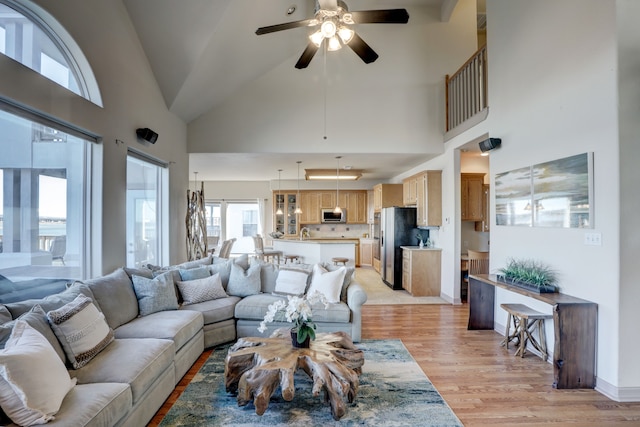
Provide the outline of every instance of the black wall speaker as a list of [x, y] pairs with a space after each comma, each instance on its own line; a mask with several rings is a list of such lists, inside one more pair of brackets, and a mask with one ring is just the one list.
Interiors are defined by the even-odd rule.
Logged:
[[479, 143], [479, 146], [482, 152], [486, 152], [494, 149], [500, 146], [501, 144], [501, 139], [499, 138], [489, 138]]
[[157, 140], [158, 136], [158, 134], [157, 133], [148, 128], [140, 128], [136, 130], [136, 132], [137, 136], [142, 139], [154, 145]]

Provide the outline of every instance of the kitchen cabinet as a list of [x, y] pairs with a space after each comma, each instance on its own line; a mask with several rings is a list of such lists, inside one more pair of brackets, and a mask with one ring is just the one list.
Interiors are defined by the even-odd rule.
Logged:
[[403, 206], [416, 206], [418, 201], [417, 199], [418, 189], [418, 182], [420, 178], [420, 174], [414, 175], [403, 180]]
[[403, 247], [403, 288], [409, 292], [412, 296], [440, 296], [441, 292], [441, 249], [431, 248], [418, 248], [417, 246]]
[[484, 173], [461, 173], [461, 221], [483, 221], [483, 197]]
[[312, 192], [302, 192], [300, 195], [300, 205], [302, 212], [300, 216], [300, 224], [318, 224], [321, 222], [320, 193]]
[[[294, 212], [296, 207], [297, 195], [296, 193], [282, 193], [280, 194], [274, 193], [274, 216], [273, 214], [275, 225], [274, 230], [284, 233], [287, 236], [298, 236], [298, 216]], [[279, 207], [283, 212], [282, 216], [275, 213]]]
[[382, 208], [396, 206], [402, 206], [403, 202], [403, 184], [378, 184], [373, 187], [374, 197], [374, 211], [379, 212]]
[[347, 223], [352, 224], [367, 224], [367, 196], [366, 191], [355, 191], [347, 193]]
[[490, 211], [489, 213], [490, 205], [490, 187], [488, 184], [484, 184], [483, 186], [482, 205], [483, 217], [482, 221], [475, 221], [475, 231], [486, 232], [490, 232]]
[[330, 209], [335, 208], [336, 204], [336, 191], [322, 191], [318, 193], [319, 195], [319, 203], [321, 209]]
[[442, 171], [438, 170], [430, 170], [423, 172], [416, 177], [416, 204], [417, 208], [416, 219], [417, 226], [442, 226]]
[[374, 239], [360, 239], [360, 265], [370, 267], [373, 265], [373, 251]]

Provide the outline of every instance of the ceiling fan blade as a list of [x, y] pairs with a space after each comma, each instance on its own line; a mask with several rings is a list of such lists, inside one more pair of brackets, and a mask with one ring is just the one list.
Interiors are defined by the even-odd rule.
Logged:
[[375, 61], [378, 57], [378, 55], [356, 32], [352, 39], [348, 44], [348, 45], [364, 62], [368, 64]]
[[404, 24], [408, 22], [409, 18], [408, 12], [404, 9], [389, 9], [387, 10], [380, 10], [358, 11], [351, 12], [354, 21], [359, 24], [364, 23], [391, 23]]
[[320, 9], [329, 10], [336, 10], [338, 6], [338, 1], [336, 0], [318, 0], [319, 5]]
[[296, 21], [258, 28], [256, 31], [256, 35], [261, 35], [275, 32], [290, 29], [307, 26], [313, 25], [316, 21], [313, 19], [306, 19], [304, 20]]
[[303, 52], [301, 56], [295, 65], [295, 68], [300, 69], [306, 68], [316, 53], [318, 48], [314, 43], [310, 42], [307, 46]]

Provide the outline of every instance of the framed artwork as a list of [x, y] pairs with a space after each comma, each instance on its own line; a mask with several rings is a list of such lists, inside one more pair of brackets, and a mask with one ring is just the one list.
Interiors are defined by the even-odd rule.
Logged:
[[526, 208], [530, 205], [532, 197], [531, 166], [495, 175], [495, 182], [496, 218], [496, 225], [523, 226], [532, 226], [532, 221], [531, 211]]
[[495, 182], [496, 206], [496, 225], [571, 228], [593, 228], [593, 152], [580, 154], [511, 171], [496, 175]]

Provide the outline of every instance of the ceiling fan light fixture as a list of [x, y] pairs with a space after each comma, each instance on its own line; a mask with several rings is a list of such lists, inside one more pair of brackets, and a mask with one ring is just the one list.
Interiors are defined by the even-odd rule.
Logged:
[[321, 45], [324, 39], [324, 37], [321, 31], [319, 30], [309, 36], [310, 41], [317, 47], [319, 48]]
[[328, 39], [328, 45], [327, 49], [330, 51], [335, 51], [339, 50], [343, 47], [342, 46], [338, 37], [334, 36]]
[[338, 31], [338, 34], [340, 38], [344, 44], [348, 44], [353, 38], [354, 34], [353, 30], [347, 27], [341, 26]]
[[323, 37], [328, 39], [334, 37], [336, 33], [337, 29], [337, 27], [334, 21], [330, 19], [326, 19], [322, 24], [320, 30], [323, 36]]

